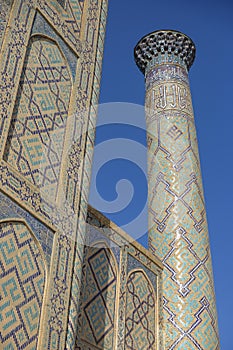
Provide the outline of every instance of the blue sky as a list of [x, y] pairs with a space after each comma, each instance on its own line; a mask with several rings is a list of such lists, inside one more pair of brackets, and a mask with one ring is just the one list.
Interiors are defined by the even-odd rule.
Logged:
[[[110, 0], [103, 67], [100, 103], [115, 102], [126, 102], [140, 105], [144, 105], [144, 79], [142, 74], [135, 65], [133, 57], [133, 49], [140, 38], [151, 31], [162, 29], [174, 29], [183, 32], [192, 38], [196, 46], [196, 58], [189, 74], [198, 138], [210, 236], [214, 272], [221, 343], [221, 350], [233, 350], [232, 326], [233, 304], [233, 280], [232, 276], [233, 264], [233, 128], [233, 6], [232, 0], [212, 1], [164, 1]], [[136, 200], [126, 207], [128, 211], [122, 210], [116, 216], [108, 216], [120, 225], [124, 225], [127, 216], [138, 215], [139, 208], [138, 203], [144, 203], [146, 195], [146, 184], [142, 173], [124, 162], [116, 164], [110, 163], [99, 173], [97, 187], [106, 200], [114, 200], [116, 193], [114, 187], [120, 177], [127, 178], [126, 174], [121, 175], [117, 169], [122, 168], [132, 179], [133, 187], [137, 187]], [[107, 138], [121, 137], [138, 140], [144, 145], [145, 137], [139, 128], [127, 130], [127, 126], [114, 126], [97, 128], [97, 145]], [[145, 237], [141, 237], [140, 242], [146, 245]]]

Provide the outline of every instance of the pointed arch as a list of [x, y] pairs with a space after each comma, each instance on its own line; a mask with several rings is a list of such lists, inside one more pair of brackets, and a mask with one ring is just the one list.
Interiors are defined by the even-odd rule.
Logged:
[[24, 349], [36, 347], [38, 338], [45, 286], [46, 282], [46, 265], [42, 250], [39, 243], [30, 228], [23, 220], [17, 219], [8, 219], [0, 222], [0, 248], [1, 252], [0, 261], [0, 277], [1, 281], [0, 288], [0, 338], [4, 348], [11, 348]]
[[87, 248], [87, 252], [85, 258], [85, 284], [82, 302], [82, 319], [81, 340], [86, 343], [91, 344], [101, 349], [112, 350], [114, 346], [114, 332], [116, 321], [116, 304], [117, 294], [118, 272], [116, 259], [113, 253], [105, 241], [97, 241], [92, 246]]
[[45, 192], [48, 192], [50, 200], [55, 200], [57, 194], [61, 167], [62, 153], [64, 144], [70, 101], [72, 90], [72, 76], [69, 65], [61, 49], [56, 41], [48, 37], [40, 35], [33, 35], [30, 39], [28, 45], [13, 113], [4, 152], [4, 160], [10, 164], [30, 182]]
[[156, 294], [150, 280], [144, 270], [140, 269], [130, 271], [127, 279], [126, 290], [126, 304], [125, 327], [125, 350], [137, 350], [139, 349], [148, 350], [156, 349], [156, 343], [157, 339], [156, 332]]

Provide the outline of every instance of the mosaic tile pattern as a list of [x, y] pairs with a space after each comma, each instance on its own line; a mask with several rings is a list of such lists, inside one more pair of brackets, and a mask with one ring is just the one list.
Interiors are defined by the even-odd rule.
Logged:
[[51, 263], [51, 259], [54, 237], [54, 232], [38, 220], [32, 215], [13, 201], [7, 196], [0, 192], [0, 221], [10, 219], [8, 218], [13, 218], [25, 221], [31, 229], [36, 238], [40, 244], [44, 254], [48, 268], [49, 269]]
[[[39, 348], [60, 349], [73, 349], [76, 330], [73, 326], [77, 318], [77, 303], [79, 296], [83, 256], [83, 240], [90, 176], [90, 169], [94, 140], [94, 130], [99, 89], [100, 73], [107, 6], [107, 1], [85, 0], [66, 0], [63, 4], [59, 4], [57, 0], [20, 0], [14, 2], [14, 12], [10, 18], [10, 23], [4, 43], [4, 55], [1, 55], [0, 80], [1, 92], [0, 117], [0, 148], [1, 154], [6, 148], [6, 142], [11, 126], [13, 109], [24, 67], [27, 63], [27, 54], [33, 35], [41, 38], [42, 44], [46, 41], [51, 42], [62, 52], [63, 63], [62, 67], [69, 72], [70, 84], [73, 80], [72, 94], [69, 105], [69, 111], [74, 117], [69, 129], [70, 152], [62, 160], [62, 170], [59, 182], [63, 183], [65, 198], [69, 205], [58, 208], [55, 202], [43, 195], [41, 188], [31, 180], [27, 179], [18, 169], [6, 160], [8, 156], [5, 152], [5, 160], [1, 159], [0, 168], [0, 182], [1, 190], [31, 213], [36, 219], [40, 220], [54, 231], [53, 249], [48, 286], [50, 292], [43, 311], [43, 322], [38, 342]], [[57, 137], [57, 149], [63, 149], [63, 138]], [[74, 260], [75, 244], [75, 237], [78, 241]], [[102, 34], [99, 41], [99, 29]], [[100, 62], [96, 63], [97, 55]], [[63, 90], [63, 96], [68, 92]]]
[[4, 37], [6, 26], [8, 21], [8, 17], [10, 12], [13, 1], [14, 0], [5, 0], [0, 3], [0, 49], [1, 51], [2, 42]]
[[60, 48], [66, 60], [66, 65], [68, 64], [67, 68], [69, 66], [73, 80], [74, 81], [76, 77], [76, 73], [78, 60], [77, 56], [74, 52], [67, 44], [65, 40], [59, 35], [58, 34], [51, 25], [40, 12], [37, 11], [35, 17], [32, 28], [31, 35], [40, 35], [41, 37], [45, 36], [50, 38], [54, 40]]
[[51, 270], [51, 283], [52, 287], [49, 291], [49, 305], [50, 307], [47, 322], [43, 325], [45, 330], [46, 334], [42, 333], [43, 335], [41, 339], [41, 349], [61, 349], [64, 345], [66, 333], [66, 325], [65, 321], [67, 318], [67, 311], [69, 303], [69, 286], [71, 273], [73, 272], [70, 262], [72, 259], [72, 242], [67, 235], [60, 233], [56, 236], [55, 245], [56, 248], [53, 255], [54, 263]]
[[30, 40], [28, 47], [19, 85], [18, 93], [16, 99], [17, 103], [15, 106], [4, 155], [4, 159], [9, 163], [27, 179], [31, 182], [49, 193], [51, 199], [55, 201], [60, 171], [62, 151], [64, 147], [64, 135], [67, 121], [69, 104], [72, 85], [67, 63], [58, 47], [53, 41], [36, 36]]
[[[47, 29], [43, 34], [48, 35], [56, 31], [59, 35], [55, 34], [51, 35], [59, 44], [70, 62], [71, 73], [75, 78], [77, 61], [78, 54], [80, 61], [87, 59], [81, 54], [82, 46], [78, 35], [74, 35], [71, 27], [58, 16], [58, 8], [54, 9], [51, 1], [30, 1], [30, 5], [26, 0], [20, 0], [17, 4], [15, 11], [15, 17], [12, 16], [10, 30], [8, 34], [6, 50], [2, 60], [0, 80], [2, 95], [2, 99], [0, 107], [1, 120], [0, 135], [1, 150], [5, 150], [5, 144], [12, 113], [12, 108], [19, 79], [26, 49], [30, 33], [36, 33], [36, 27], [38, 30], [38, 16], [44, 20], [39, 20], [42, 29]], [[2, 175], [8, 174], [7, 180], [2, 182], [5, 191], [21, 201], [19, 187], [26, 187], [28, 198], [27, 205], [34, 211], [33, 199], [32, 197], [36, 198], [36, 212], [39, 217], [50, 221], [52, 215], [53, 217], [54, 208], [49, 201], [41, 198], [40, 192], [25, 184], [23, 177], [15, 173], [4, 163]], [[87, 83], [85, 76], [86, 85], [82, 86], [76, 91], [77, 101], [71, 105], [77, 109], [76, 111], [73, 107], [71, 112], [76, 116], [75, 121], [71, 135], [71, 143], [77, 140], [77, 133], [85, 134], [85, 128], [87, 124], [87, 117], [84, 122], [77, 112], [78, 109], [80, 113], [80, 102], [88, 110], [90, 101], [84, 95], [83, 88], [90, 89], [91, 78], [94, 73], [93, 70], [94, 59], [86, 62], [86, 68], [89, 73], [89, 79]], [[77, 173], [80, 169], [73, 170], [75, 176], [64, 175], [65, 186], [64, 191], [72, 203], [73, 207], [76, 207], [76, 197], [81, 183], [77, 179]], [[88, 51], [91, 58], [94, 55], [97, 35], [90, 48], [88, 45], [83, 45], [83, 49]], [[82, 83], [82, 69], [80, 69], [77, 79], [77, 87]], [[83, 22], [83, 31], [86, 30], [87, 22]], [[36, 7], [40, 9], [40, 16], [37, 15]], [[69, 46], [73, 51], [73, 55], [70, 50], [66, 50]], [[85, 146], [85, 142], [81, 147], [83, 152]], [[74, 1], [72, 6], [77, 5], [77, 1]], [[81, 5], [83, 13], [84, 1]], [[73, 58], [76, 53], [76, 60]], [[34, 22], [34, 15], [36, 15], [36, 18]], [[47, 25], [44, 24], [47, 20]], [[33, 21], [35, 25], [33, 28]], [[69, 45], [68, 47], [64, 42]], [[50, 30], [47, 30], [49, 26]]]
[[155, 311], [155, 304], [156, 306], [154, 291], [145, 274], [141, 271], [133, 271], [129, 276], [127, 280], [126, 305], [125, 338], [125, 349], [138, 350], [143, 350], [156, 349], [155, 328], [156, 330]]
[[87, 250], [87, 254], [85, 258], [86, 263], [85, 272], [85, 289], [83, 293], [82, 307], [83, 311], [82, 316], [82, 326], [81, 339], [88, 344], [91, 344], [99, 348], [113, 350], [115, 310], [116, 296], [117, 272], [116, 265], [109, 249], [103, 247], [99, 249], [94, 247], [89, 247]]
[[63, 14], [63, 16], [67, 24], [72, 27], [74, 33], [77, 35], [80, 33], [81, 27], [81, 23], [83, 12], [84, 4], [85, 0], [59, 0], [61, 4], [61, 1], [64, 3], [62, 4], [65, 9], [67, 14]]
[[[170, 350], [175, 349], [219, 349], [218, 331], [210, 249], [202, 185], [197, 141], [187, 69], [184, 65], [178, 62], [183, 59], [177, 54], [175, 61], [173, 53], [166, 52], [166, 54], [157, 54], [154, 66], [149, 65], [146, 69], [146, 98], [148, 138], [149, 224], [149, 249], [162, 260], [164, 267], [163, 273], [165, 337], [165, 348]], [[183, 57], [186, 57], [185, 47], [183, 53]], [[168, 45], [168, 52], [172, 48]], [[174, 35], [183, 36], [179, 33]]]
[[[93, 344], [90, 340], [83, 341], [80, 335], [85, 334], [88, 328], [87, 323], [81, 323], [83, 313], [86, 316], [83, 309], [86, 305], [86, 299], [89, 299], [85, 287], [81, 290], [80, 301], [81, 301], [77, 325], [78, 335], [76, 342], [76, 349], [81, 350], [85, 349], [90, 350], [97, 349], [115, 349], [119, 350], [128, 349], [163, 349], [162, 318], [162, 270], [156, 258], [145, 249], [136, 243], [132, 243], [130, 238], [104, 216], [89, 206], [88, 214], [87, 239], [89, 245], [85, 248], [82, 285], [88, 282], [88, 291], [90, 291], [90, 295], [97, 295], [96, 282], [97, 276], [92, 282], [93, 274], [90, 268], [89, 257], [100, 257], [103, 253], [103, 258], [98, 260], [97, 268], [101, 267], [101, 262], [106, 262], [106, 268], [102, 269], [99, 276], [106, 276], [105, 281], [112, 282], [113, 274], [110, 260], [103, 259], [110, 250], [115, 258], [119, 284], [118, 282], [116, 286], [116, 293], [115, 300], [116, 310], [114, 314], [112, 309], [115, 337], [113, 345], [106, 341], [98, 346]], [[104, 322], [107, 330], [110, 324], [108, 312], [104, 310], [105, 316]], [[104, 329], [102, 322], [98, 322], [98, 327]], [[111, 300], [113, 293], [108, 293]], [[91, 278], [86, 279], [90, 274]], [[112, 248], [106, 248], [107, 245]]]
[[65, 1], [67, 0], [57, 0], [57, 1], [63, 8], [65, 5]]
[[0, 329], [1, 349], [5, 350], [10, 349], [36, 349], [40, 317], [44, 291], [45, 281], [45, 268], [43, 259], [31, 233], [25, 224], [21, 222], [0, 222], [0, 247], [1, 251], [0, 266], [0, 276], [1, 280], [0, 291]]
[[[144, 264], [140, 262], [140, 258], [143, 258], [143, 254], [142, 256], [140, 256], [140, 252], [138, 252], [138, 259], [136, 260], [133, 255], [129, 254], [127, 260], [127, 274], [128, 274], [133, 270], [140, 270], [144, 271], [145, 275], [148, 277], [150, 282], [154, 289], [155, 291], [157, 288], [157, 276], [152, 272], [150, 268], [152, 267], [149, 261], [147, 260], [145, 260], [146, 264]], [[131, 249], [129, 249], [129, 252], [131, 252]], [[147, 265], [147, 264], [149, 264], [148, 268]]]
[[[77, 244], [76, 249], [74, 265], [74, 269], [77, 271], [81, 271], [83, 262], [81, 248], [84, 241], [85, 240], [84, 233], [86, 233], [86, 219], [87, 207], [90, 183], [92, 159], [92, 152], [94, 147], [94, 143], [96, 119], [101, 77], [102, 60], [104, 47], [105, 30], [107, 17], [108, 1], [96, 2], [95, 0], [91, 0], [88, 9], [87, 23], [90, 31], [86, 30], [86, 42], [93, 46], [93, 41], [97, 40], [94, 65], [94, 75], [93, 80], [91, 80], [90, 69], [90, 65], [92, 61], [91, 52], [87, 45], [85, 55], [86, 59], [81, 65], [83, 70], [83, 74], [80, 74], [80, 81], [79, 86], [81, 91], [80, 96], [83, 96], [84, 102], [90, 94], [91, 98], [90, 103], [90, 113], [88, 121], [88, 134], [85, 158], [85, 172], [82, 179], [83, 189], [81, 199], [79, 222], [79, 244]], [[76, 336], [76, 332], [78, 321], [78, 308], [76, 299], [80, 292], [81, 279], [80, 274], [74, 274], [72, 284], [71, 300], [67, 336], [67, 343], [70, 348], [75, 347]], [[77, 99], [76, 103], [77, 107], [77, 115], [79, 116], [83, 108], [83, 102]], [[77, 186], [73, 180], [68, 179], [68, 185], [72, 188]], [[82, 123], [80, 127], [76, 126], [76, 130], [83, 128]], [[91, 87], [89, 94], [87, 91], [88, 86]], [[98, 32], [94, 29], [98, 26]]]
[[82, 15], [83, 15], [84, 2], [86, 1], [82, 0], [50, 0], [49, 2], [49, 6], [47, 6], [48, 2], [45, 2], [41, 0], [39, 0], [40, 4], [50, 17], [54, 17], [55, 15], [55, 21], [60, 17], [67, 25], [69, 28], [70, 33], [69, 34], [73, 37], [74, 35], [78, 36], [80, 35]]

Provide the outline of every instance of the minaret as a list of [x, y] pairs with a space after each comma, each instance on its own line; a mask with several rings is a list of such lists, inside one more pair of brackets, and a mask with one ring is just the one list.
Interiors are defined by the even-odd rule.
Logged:
[[163, 281], [164, 297], [164, 329], [165, 349], [181, 349], [188, 350], [195, 349], [214, 350], [219, 348], [218, 328], [208, 231], [203, 192], [197, 141], [188, 76], [188, 72], [195, 58], [195, 46], [191, 39], [180, 32], [167, 30], [161, 30], [149, 34], [141, 39], [135, 48], [135, 59], [138, 66], [145, 76], [146, 90], [146, 107], [148, 154], [148, 176], [149, 196], [148, 200], [149, 216], [149, 249], [163, 261], [164, 269]]

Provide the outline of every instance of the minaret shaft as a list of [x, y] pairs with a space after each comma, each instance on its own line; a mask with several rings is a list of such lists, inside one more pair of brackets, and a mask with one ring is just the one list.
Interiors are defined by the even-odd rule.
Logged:
[[148, 199], [149, 221], [149, 248], [163, 261], [164, 269], [163, 283], [164, 291], [164, 332], [166, 349], [219, 349], [217, 319], [208, 232], [203, 193], [197, 142], [188, 76], [188, 71], [194, 59], [195, 53], [195, 47], [191, 40], [181, 33], [169, 31], [162, 31], [150, 34], [139, 42], [135, 49], [135, 58], [140, 69], [145, 73], [146, 83], [146, 113], [148, 145], [148, 177], [149, 195]]

